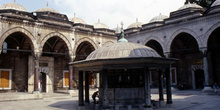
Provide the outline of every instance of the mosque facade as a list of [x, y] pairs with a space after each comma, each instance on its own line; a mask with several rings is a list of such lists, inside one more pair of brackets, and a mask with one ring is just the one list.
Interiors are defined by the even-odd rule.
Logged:
[[[74, 70], [70, 67], [68, 63], [74, 61], [82, 60], [86, 58], [90, 53], [96, 49], [105, 45], [108, 45], [117, 41], [114, 31], [109, 29], [105, 24], [99, 22], [93, 25], [89, 25], [85, 23], [82, 19], [75, 17], [69, 20], [66, 15], [62, 14], [55, 10], [48, 7], [40, 9], [34, 12], [29, 12], [22, 6], [15, 2], [2, 5], [0, 11], [0, 40], [1, 49], [0, 62], [0, 72], [1, 70], [0, 79], [0, 89], [6, 91], [10, 90], [19, 92], [26, 91], [31, 92], [40, 90], [40, 91], [49, 93], [55, 90], [69, 89], [70, 85], [76, 87], [78, 79], [78, 75], [74, 74]], [[90, 74], [90, 81], [91, 85], [94, 85], [94, 74]]]
[[[215, 83], [220, 83], [219, 66], [220, 66], [219, 59], [219, 43], [220, 27], [219, 29], [220, 23], [219, 19], [220, 17], [219, 11], [220, 13], [220, 1], [216, 0], [209, 9], [205, 9], [199, 5], [193, 4], [187, 4], [181, 7], [176, 11], [170, 13], [170, 17], [165, 16], [160, 14], [154, 18], [147, 24], [142, 24], [138, 22], [131, 24], [134, 26], [128, 28], [125, 32], [125, 36], [128, 41], [142, 44], [150, 47], [157, 51], [161, 56], [169, 58], [179, 58], [179, 63], [172, 65], [172, 83], [174, 87], [178, 87], [181, 89], [201, 89], [205, 87], [203, 86], [209, 87]], [[152, 84], [154, 81], [152, 78]]]
[[[117, 42], [119, 29], [114, 30], [109, 28], [104, 24], [99, 21], [93, 25], [86, 24], [86, 22], [79, 18], [75, 17], [71, 19], [55, 10], [47, 7], [29, 13], [24, 7], [15, 2], [2, 5], [0, 9], [0, 46], [1, 53], [0, 56], [0, 91], [26, 91], [31, 92], [40, 90], [40, 91], [49, 93], [58, 90], [65, 90], [72, 89], [78, 85], [78, 74], [75, 69], [70, 66], [69, 63], [75, 61], [84, 60], [93, 51], [101, 47]], [[218, 36], [220, 35], [220, 1], [216, 0], [209, 9], [205, 9], [195, 4], [187, 4], [176, 11], [170, 13], [170, 18], [161, 14], [153, 19], [148, 23], [143, 24], [143, 23], [137, 21], [129, 26], [125, 31], [125, 37], [128, 41], [145, 45], [150, 47], [157, 51], [162, 57], [173, 58], [177, 58], [179, 59], [178, 63], [172, 65], [172, 84], [175, 88], [182, 84], [183, 89], [200, 89], [205, 85], [208, 87], [215, 82], [220, 84], [220, 51], [220, 40]], [[153, 73], [158, 71], [152, 69], [150, 72], [150, 77], [152, 87], [158, 86], [155, 74]], [[98, 82], [94, 79], [98, 79], [96, 73], [89, 73], [89, 83], [92, 87]]]

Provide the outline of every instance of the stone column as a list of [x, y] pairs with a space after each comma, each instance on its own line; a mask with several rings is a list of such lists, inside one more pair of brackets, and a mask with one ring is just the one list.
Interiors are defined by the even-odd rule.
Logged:
[[212, 88], [210, 87], [209, 76], [208, 66], [207, 53], [207, 48], [200, 48], [200, 50], [203, 54], [203, 62], [204, 70], [205, 82], [205, 86], [203, 90], [201, 91], [206, 92], [213, 92]]
[[85, 72], [85, 102], [89, 103], [90, 102], [89, 99], [89, 72]]
[[171, 84], [171, 73], [170, 69], [171, 65], [170, 67], [166, 68], [166, 84], [167, 98], [167, 104], [172, 104], [172, 97]]
[[[172, 77], [172, 69], [170, 65], [170, 69], [169, 67], [171, 74], [170, 72], [171, 77], [170, 81], [171, 79], [171, 90], [175, 90], [174, 89], [172, 81], [173, 80]], [[164, 55], [166, 58], [171, 58], [171, 53], [169, 52], [165, 52]], [[175, 80], [175, 79], [174, 78], [174, 80]]]
[[73, 90], [73, 77], [72, 76], [73, 72], [73, 68], [70, 64], [69, 66], [69, 90]]
[[34, 63], [34, 92], [39, 92], [38, 81], [39, 83], [39, 59], [37, 58], [35, 58]]
[[107, 76], [108, 72], [107, 69], [103, 69], [102, 72], [102, 79], [103, 91], [103, 95], [102, 106], [103, 110], [108, 110], [108, 83], [107, 78], [108, 80]]
[[79, 96], [79, 101], [78, 106], [84, 106], [84, 99], [83, 86], [83, 71], [79, 71], [79, 94], [78, 98]]
[[161, 69], [159, 69], [158, 74], [159, 88], [159, 101], [164, 101], [163, 90], [163, 73]]
[[147, 67], [145, 68], [144, 69], [144, 96], [145, 100], [143, 101], [145, 101], [144, 106], [144, 110], [152, 110], [151, 103], [151, 98], [150, 93], [151, 95], [150, 91], [149, 76], [149, 68]]

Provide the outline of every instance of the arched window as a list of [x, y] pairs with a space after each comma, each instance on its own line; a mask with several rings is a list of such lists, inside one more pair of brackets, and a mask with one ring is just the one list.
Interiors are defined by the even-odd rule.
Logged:
[[3, 53], [7, 53], [7, 46], [8, 46], [7, 42], [4, 42], [3, 45]]

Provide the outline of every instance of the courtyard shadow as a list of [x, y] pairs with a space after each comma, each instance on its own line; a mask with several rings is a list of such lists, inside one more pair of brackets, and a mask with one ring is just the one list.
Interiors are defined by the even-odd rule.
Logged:
[[174, 93], [173, 96], [173, 103], [171, 107], [164, 107], [156, 109], [157, 110], [219, 110], [220, 106], [219, 101], [220, 103], [220, 95], [218, 94], [211, 93], [207, 94], [208, 93], [203, 93], [200, 91], [180, 91], [182, 92]]
[[75, 101], [62, 101], [54, 103], [50, 105], [49, 106], [54, 108], [66, 110], [77, 110], [78, 105], [78, 101], [74, 100]]

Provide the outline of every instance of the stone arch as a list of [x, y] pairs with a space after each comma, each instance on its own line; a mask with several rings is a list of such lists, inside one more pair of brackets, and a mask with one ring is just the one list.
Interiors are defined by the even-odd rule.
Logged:
[[158, 42], [162, 47], [163, 51], [165, 51], [165, 47], [163, 41], [159, 38], [156, 36], [151, 36], [147, 38], [146, 38], [143, 43], [143, 45], [147, 44], [147, 42], [151, 41], [149, 40], [154, 40]]
[[44, 37], [42, 37], [44, 38], [40, 40], [40, 52], [44, 51], [43, 50], [43, 47], [47, 40], [55, 36], [59, 37], [60, 38], [65, 42], [67, 46], [69, 51], [69, 54], [71, 57], [72, 53], [71, 55], [72, 51], [71, 44], [67, 37], [60, 33], [56, 32], [52, 32], [48, 34]]
[[35, 39], [33, 34], [31, 32], [24, 28], [20, 27], [16, 27], [12, 28], [4, 32], [0, 38], [0, 50], [2, 50], [2, 47], [3, 43], [8, 36], [16, 32], [19, 32], [23, 34], [30, 39], [31, 43], [32, 43], [32, 47], [33, 51], [36, 51], [37, 50], [37, 46], [36, 39]]
[[107, 46], [114, 43], [113, 41], [109, 41], [105, 42], [102, 46]]
[[193, 37], [194, 37], [199, 47], [203, 46], [202, 45], [202, 43], [201, 39], [199, 39], [197, 34], [193, 31], [189, 29], [183, 28], [176, 30], [169, 38], [168, 42], [165, 44], [168, 44], [164, 47], [167, 48], [163, 51], [166, 52], [170, 52], [171, 46], [172, 41], [176, 38], [175, 37], [181, 33], [185, 33], [189, 34]]
[[74, 51], [73, 55], [75, 55], [78, 47], [81, 43], [86, 41], [90, 43], [91, 45], [92, 43], [92, 45], [95, 49], [95, 51], [98, 47], [94, 41], [92, 39], [85, 37], [86, 38], [82, 38], [77, 41], [76, 42], [75, 47], [73, 53]]
[[151, 39], [150, 39], [145, 45], [153, 49], [160, 55], [163, 57], [164, 57], [164, 52], [163, 47], [165, 47], [161, 45], [161, 42], [160, 44], [157, 40]]
[[207, 31], [204, 36], [204, 41], [203, 42], [204, 46], [202, 47], [207, 47], [208, 45], [208, 40], [210, 36], [212, 33], [213, 32], [219, 27], [220, 27], [220, 22], [219, 22], [215, 24], [210, 27]]

